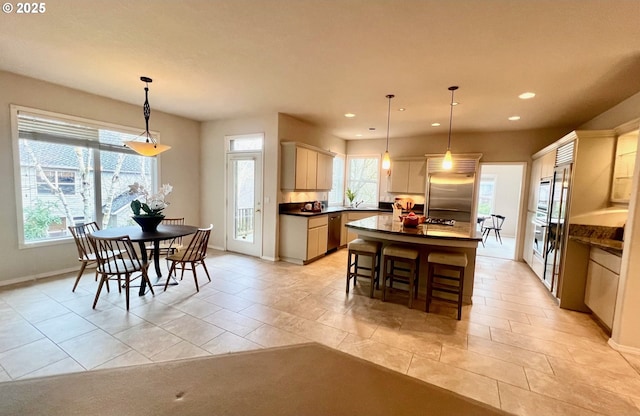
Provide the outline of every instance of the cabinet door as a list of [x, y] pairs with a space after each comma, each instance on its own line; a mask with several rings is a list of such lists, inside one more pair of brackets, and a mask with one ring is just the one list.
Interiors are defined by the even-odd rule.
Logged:
[[305, 189], [317, 189], [317, 175], [318, 153], [312, 150], [308, 150], [307, 157], [307, 185]]
[[328, 226], [322, 226], [317, 228], [318, 232], [318, 236], [317, 249], [316, 256], [320, 255], [325, 254], [327, 250], [328, 236]]
[[[318, 243], [319, 245], [319, 235], [321, 227], [313, 228], [308, 230], [307, 243], [307, 260], [311, 259], [317, 256], [319, 248]], [[325, 250], [326, 248], [326, 242], [325, 244]]]
[[391, 174], [389, 178], [387, 191], [395, 193], [407, 193], [408, 191], [409, 182], [410, 162], [408, 161], [403, 161], [393, 160], [391, 167]]
[[307, 189], [308, 165], [309, 154], [310, 150], [305, 148], [300, 147], [296, 147], [296, 154], [295, 177], [295, 189]]
[[527, 216], [524, 241], [523, 248], [523, 258], [526, 263], [532, 268], [533, 256], [533, 243], [535, 230], [535, 226], [533, 221], [535, 214], [532, 212], [528, 212]]
[[528, 211], [536, 211], [537, 207], [538, 195], [539, 186], [542, 172], [541, 170], [542, 164], [542, 159], [535, 159], [532, 163], [529, 190]]
[[410, 161], [409, 164], [408, 181], [407, 192], [410, 194], [425, 194], [426, 190], [425, 186], [426, 170], [426, 161], [422, 160], [418, 160], [414, 161]]
[[612, 327], [616, 301], [619, 276], [612, 271], [590, 259], [587, 277], [587, 282], [585, 292], [585, 304], [610, 328]]
[[329, 190], [332, 188], [333, 170], [333, 157], [330, 156], [323, 153], [317, 153], [317, 190]]
[[542, 156], [541, 178], [545, 178], [552, 177], [554, 174], [555, 163], [556, 157], [556, 151], [554, 150]]

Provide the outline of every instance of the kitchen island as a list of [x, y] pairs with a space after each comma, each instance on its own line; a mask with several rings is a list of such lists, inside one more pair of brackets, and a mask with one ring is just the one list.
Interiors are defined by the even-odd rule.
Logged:
[[456, 221], [454, 226], [431, 224], [421, 224], [415, 228], [404, 227], [400, 221], [394, 221], [392, 215], [375, 215], [367, 218], [346, 223], [346, 227], [357, 233], [359, 237], [368, 240], [382, 241], [383, 245], [394, 243], [401, 243], [409, 245], [420, 250], [420, 273], [419, 290], [425, 293], [427, 277], [427, 256], [432, 251], [438, 251], [463, 253], [467, 255], [468, 263], [465, 269], [465, 278], [463, 292], [463, 302], [470, 304], [473, 293], [474, 277], [477, 245], [481, 240], [481, 236], [476, 232], [475, 224]]

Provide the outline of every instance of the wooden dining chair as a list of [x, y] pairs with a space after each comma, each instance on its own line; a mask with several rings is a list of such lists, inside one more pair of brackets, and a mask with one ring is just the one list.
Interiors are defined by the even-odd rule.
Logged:
[[[180, 251], [183, 247], [182, 237], [177, 237], [167, 241], [160, 242], [159, 249], [159, 255], [169, 255], [173, 254], [178, 251]], [[185, 221], [184, 217], [179, 218], [164, 218], [161, 223], [163, 225], [184, 225]], [[148, 254], [148, 258], [151, 258], [154, 250], [154, 244], [152, 243], [146, 245], [146, 249]]]
[[[118, 282], [118, 288], [120, 293], [122, 288], [121, 279], [124, 278], [124, 286], [126, 298], [126, 307], [129, 311], [130, 300], [129, 291], [132, 275], [139, 272], [147, 284], [152, 294], [155, 294], [151, 283], [147, 274], [148, 262], [143, 262], [139, 257], [129, 237], [130, 236], [110, 237], [103, 238], [90, 235], [89, 239], [93, 246], [96, 256], [98, 265], [96, 271], [97, 275], [101, 278], [93, 304], [93, 310], [95, 308], [103, 286], [106, 283], [108, 290], [108, 281], [115, 278]], [[109, 256], [108, 253], [114, 253], [115, 251], [121, 254], [117, 257]]]
[[181, 281], [185, 270], [192, 270], [196, 289], [199, 293], [199, 287], [196, 272], [196, 267], [201, 264], [210, 282], [211, 280], [205, 261], [207, 254], [207, 249], [208, 241], [213, 227], [211, 223], [210, 227], [198, 229], [196, 233], [185, 250], [177, 252], [166, 257], [170, 264], [168, 276], [164, 289], [166, 291], [171, 277], [176, 271], [176, 269], [181, 269]]
[[[97, 259], [94, 247], [89, 240], [89, 235], [94, 232], [100, 229], [96, 222], [89, 223], [67, 227], [74, 239], [78, 253], [78, 259], [81, 263], [81, 267], [76, 278], [72, 291], [74, 293], [88, 264], [97, 263]], [[112, 252], [108, 253], [105, 253], [105, 256], [112, 257], [119, 255], [119, 252]], [[98, 274], [96, 270], [96, 281], [98, 278]]]

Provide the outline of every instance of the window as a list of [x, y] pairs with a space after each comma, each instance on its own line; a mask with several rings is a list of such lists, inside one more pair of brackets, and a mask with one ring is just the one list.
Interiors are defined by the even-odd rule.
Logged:
[[43, 170], [37, 178], [37, 195], [52, 195], [57, 192], [61, 192], [66, 195], [71, 195], [75, 194], [75, 172], [71, 171], [57, 170]]
[[354, 203], [360, 203], [360, 206], [378, 207], [378, 198], [380, 167], [380, 155], [373, 156], [348, 156], [347, 161], [347, 188], [351, 190], [355, 195]]
[[11, 106], [12, 112], [17, 130], [16, 160], [20, 161], [16, 174], [20, 181], [18, 191], [20, 242], [21, 247], [70, 237], [66, 226], [95, 221], [103, 228], [132, 225], [130, 203], [138, 196], [130, 192], [129, 185], [138, 182], [148, 189], [156, 189], [156, 158], [144, 157], [123, 146], [124, 141], [137, 139], [138, 133], [123, 127], [106, 126], [96, 122], [15, 106]]
[[496, 175], [481, 175], [480, 185], [479, 189], [478, 206], [478, 214], [489, 215], [493, 213], [495, 192], [496, 179]]
[[263, 148], [263, 134], [248, 134], [250, 135], [232, 136], [228, 138], [229, 148], [229, 152], [256, 151], [261, 151]]
[[345, 191], [344, 187], [345, 175], [345, 161], [344, 156], [340, 155], [336, 155], [333, 160], [333, 171], [332, 188], [328, 196], [328, 204], [331, 206], [340, 206], [344, 205]]

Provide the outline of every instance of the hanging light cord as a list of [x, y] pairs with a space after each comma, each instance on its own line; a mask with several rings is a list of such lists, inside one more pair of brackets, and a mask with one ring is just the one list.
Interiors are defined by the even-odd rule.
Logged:
[[454, 98], [454, 91], [459, 88], [456, 86], [452, 86], [448, 88], [451, 92], [450, 116], [450, 123], [449, 128], [448, 143], [447, 150], [450, 150], [451, 139], [452, 127], [452, 118], [453, 110], [454, 104], [453, 106]]
[[390, 94], [385, 97], [388, 98], [388, 123], [387, 128], [386, 147], [386, 151], [388, 152], [389, 137], [390, 123], [390, 107], [391, 99], [395, 97], [393, 94]]

